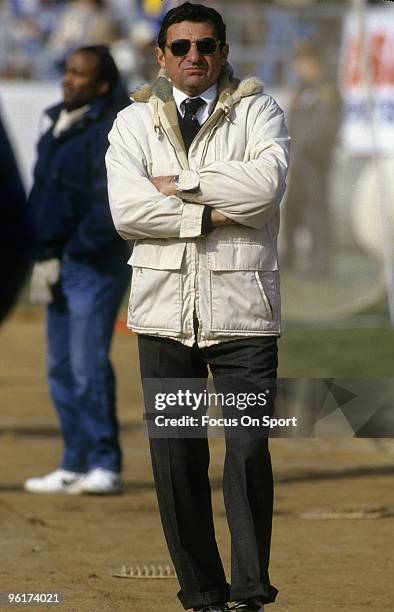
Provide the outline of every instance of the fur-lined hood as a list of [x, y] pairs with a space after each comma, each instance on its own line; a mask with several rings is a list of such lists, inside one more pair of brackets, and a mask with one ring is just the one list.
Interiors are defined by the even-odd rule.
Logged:
[[[240, 80], [233, 76], [233, 70], [227, 61], [222, 70], [218, 80], [218, 86], [219, 102], [226, 106], [231, 106], [236, 103], [242, 98], [263, 92], [263, 83], [257, 77], [252, 77]], [[169, 102], [172, 98], [172, 84], [165, 70], [160, 70], [157, 79], [152, 85], [148, 84], [143, 85], [129, 96], [133, 102], [148, 103], [152, 97], [156, 97], [164, 103]]]
[[[162, 121], [168, 120], [169, 131], [174, 135], [178, 145], [183, 142], [179, 129], [175, 102], [172, 91], [172, 83], [165, 71], [161, 70], [155, 82], [151, 85], [146, 84], [130, 95], [132, 101], [136, 103], [150, 103], [153, 113], [154, 129], [159, 138], [162, 133]], [[263, 83], [258, 79], [253, 77], [245, 79], [241, 81], [233, 76], [233, 71], [229, 63], [226, 62], [219, 76], [218, 83], [218, 99], [215, 115], [217, 119], [222, 114], [229, 122], [231, 119], [231, 111], [234, 105], [238, 103], [242, 98], [263, 93]]]

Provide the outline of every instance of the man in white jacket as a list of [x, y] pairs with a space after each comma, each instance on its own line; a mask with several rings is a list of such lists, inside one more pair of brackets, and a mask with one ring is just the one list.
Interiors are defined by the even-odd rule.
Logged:
[[[277, 374], [277, 339], [280, 334], [280, 301], [276, 242], [279, 223], [279, 204], [284, 192], [288, 160], [289, 140], [282, 111], [257, 79], [236, 80], [227, 61], [226, 27], [215, 9], [186, 3], [168, 12], [162, 23], [156, 52], [161, 71], [153, 86], [144, 86], [132, 96], [134, 103], [119, 114], [111, 132], [107, 161], [110, 206], [116, 229], [123, 238], [137, 240], [131, 260], [133, 271], [128, 324], [138, 334], [142, 380], [159, 379], [163, 391], [168, 380], [178, 379], [180, 389], [185, 378], [206, 380], [209, 366], [218, 392], [268, 392]], [[224, 474], [224, 496], [231, 537], [232, 565], [231, 588], [227, 582], [215, 540], [208, 473], [209, 453], [207, 437], [150, 437], [153, 470], [164, 532], [181, 587], [178, 597], [185, 608], [204, 612], [228, 610], [228, 601], [234, 602], [232, 609], [248, 612], [262, 611], [265, 603], [274, 602], [278, 590], [270, 584], [268, 569], [272, 520], [273, 482], [267, 435], [241, 436], [226, 433], [226, 456]], [[272, 401], [258, 407], [260, 417], [272, 412]]]

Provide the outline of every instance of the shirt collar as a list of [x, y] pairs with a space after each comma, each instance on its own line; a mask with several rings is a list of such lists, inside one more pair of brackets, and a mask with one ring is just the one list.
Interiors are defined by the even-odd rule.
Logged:
[[[218, 86], [216, 82], [213, 85], [199, 95], [193, 97], [198, 97], [202, 99], [206, 103], [206, 107], [202, 107], [205, 109], [207, 106], [208, 115], [212, 113], [217, 97]], [[182, 117], [184, 114], [184, 105], [182, 104], [189, 96], [180, 90], [173, 86], [173, 94], [177, 108]]]
[[62, 108], [53, 129], [53, 134], [56, 139], [59, 135], [63, 132], [68, 130], [86, 114], [90, 109], [90, 105], [86, 105], [70, 111], [64, 108]]

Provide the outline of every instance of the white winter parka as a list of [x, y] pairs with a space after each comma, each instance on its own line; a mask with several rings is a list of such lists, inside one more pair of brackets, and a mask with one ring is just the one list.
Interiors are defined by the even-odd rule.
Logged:
[[[110, 206], [116, 229], [124, 239], [137, 239], [130, 262], [133, 272], [127, 325], [135, 332], [172, 338], [192, 347], [195, 340], [193, 318], [198, 318], [197, 343], [202, 347], [229, 340], [255, 336], [280, 334], [280, 298], [277, 253], [277, 235], [279, 227], [279, 204], [284, 193], [289, 157], [289, 137], [285, 126], [283, 112], [271, 97], [263, 93], [262, 83], [256, 79], [236, 80], [226, 64], [218, 82], [218, 101], [212, 114], [203, 125], [186, 153], [179, 127], [171, 81], [161, 73], [153, 86], [144, 86], [132, 96], [134, 103], [119, 113], [109, 136], [110, 145], [106, 157]], [[201, 222], [204, 205], [208, 205], [237, 223], [217, 228], [206, 236], [201, 236]], [[164, 196], [151, 184], [150, 177], [178, 175], [182, 190], [177, 196]]]

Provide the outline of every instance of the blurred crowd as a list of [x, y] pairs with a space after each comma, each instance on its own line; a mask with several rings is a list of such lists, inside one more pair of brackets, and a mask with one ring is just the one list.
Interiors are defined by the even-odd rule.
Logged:
[[137, 75], [141, 78], [149, 78], [154, 58], [152, 52], [155, 42], [158, 20], [163, 10], [169, 6], [170, 2], [130, 0], [0, 0], [0, 79], [28, 79], [49, 80], [58, 78], [64, 69], [65, 60], [69, 53], [82, 45], [104, 44], [109, 46], [124, 77], [129, 80], [133, 76]]
[[[98, 44], [108, 45], [121, 73], [130, 86], [150, 79], [157, 68], [153, 52], [159, 21], [164, 12], [180, 2], [170, 0], [0, 0], [0, 79], [27, 79], [48, 80], [57, 79], [62, 72], [67, 55], [81, 45]], [[238, 74], [259, 74], [267, 85], [279, 86], [288, 83], [292, 76], [289, 66], [289, 60], [299, 40], [310, 39], [319, 40], [332, 64], [336, 62], [340, 32], [340, 14], [331, 11], [327, 14], [309, 10], [317, 5], [313, 2], [291, 5], [284, 2], [262, 3], [257, 0], [240, 0], [236, 2], [212, 2], [225, 15], [231, 37], [232, 59]]]

